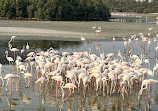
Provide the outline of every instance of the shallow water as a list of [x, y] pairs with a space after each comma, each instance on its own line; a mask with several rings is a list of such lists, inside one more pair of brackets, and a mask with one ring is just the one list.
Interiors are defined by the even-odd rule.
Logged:
[[[132, 34], [145, 33], [145, 34], [149, 33], [148, 29], [151, 25], [142, 23], [135, 24], [121, 23], [95, 22], [52, 22], [48, 21], [30, 22], [22, 21], [24, 22], [16, 21], [0, 21], [0, 38], [7, 38], [5, 39], [0, 39], [0, 49], [1, 53], [0, 57], [0, 61], [3, 65], [2, 70], [2, 77], [3, 77], [10, 72], [8, 62], [5, 57], [5, 50], [9, 51], [9, 56], [13, 57], [13, 52], [10, 52], [8, 46], [8, 42], [10, 38], [10, 35], [17, 35], [18, 37], [12, 45], [20, 50], [29, 42], [30, 47], [29, 51], [45, 51], [49, 48], [52, 47], [60, 52], [70, 52], [71, 54], [74, 52], [89, 51], [89, 48], [91, 48], [91, 53], [94, 53], [98, 55], [100, 51], [104, 51], [105, 55], [111, 52], [115, 53], [115, 58], [117, 58], [117, 54], [119, 50], [126, 57], [126, 61], [128, 61], [128, 54], [129, 48], [128, 46], [124, 46], [124, 42], [121, 35], [126, 35], [128, 34], [127, 38]], [[30, 87], [26, 89], [24, 77], [22, 75], [18, 85], [17, 91], [14, 83], [11, 97], [9, 94], [9, 86], [7, 92], [6, 89], [2, 84], [0, 79], [0, 110], [5, 111], [11, 110], [16, 111], [77, 111], [75, 110], [82, 111], [132, 111], [157, 111], [158, 107], [158, 91], [157, 84], [152, 84], [151, 94], [150, 98], [146, 98], [145, 94], [138, 99], [138, 93], [140, 89], [141, 84], [136, 84], [132, 90], [128, 92], [128, 95], [126, 95], [124, 100], [121, 95], [116, 93], [112, 95], [107, 95], [103, 96], [102, 89], [97, 92], [91, 87], [84, 92], [86, 95], [84, 98], [83, 94], [83, 90], [81, 87], [75, 89], [75, 93], [72, 95], [64, 102], [59, 93], [56, 99], [56, 89], [54, 84], [51, 88], [50, 84], [46, 84], [41, 87], [34, 82], [38, 79], [35, 78], [35, 69], [33, 72], [33, 77], [31, 80]], [[147, 42], [144, 49], [144, 44], [141, 40], [137, 41], [133, 40], [131, 44], [132, 48], [132, 54], [140, 55], [146, 53], [145, 58], [149, 59], [151, 66], [151, 71], [155, 64], [157, 58], [155, 52], [155, 47], [157, 44], [152, 37], [151, 39], [151, 45], [149, 49], [147, 44]], [[104, 37], [111, 36], [105, 41], [92, 41], [80, 42], [80, 35], [83, 35], [85, 38], [90, 37], [97, 37], [92, 29], [94, 25], [102, 27], [102, 31], [99, 37]], [[54, 40], [53, 36], [54, 37], [58, 36], [62, 38], [63, 32], [61, 31], [65, 31], [66, 36], [78, 36], [77, 42], [70, 38], [65, 42], [66, 38], [59, 40]], [[13, 74], [17, 74], [16, 70], [15, 65], [11, 66], [11, 71]], [[17, 54], [22, 56], [24, 61], [27, 53], [26, 49], [24, 55], [21, 55], [19, 50]], [[153, 32], [155, 31], [157, 34], [157, 26], [152, 24], [153, 28]], [[116, 38], [116, 41], [112, 41], [112, 37], [113, 35], [120, 38]], [[65, 95], [67, 96], [69, 92], [68, 90], [65, 90]], [[158, 80], [156, 75], [152, 78]], [[141, 67], [146, 67], [145, 63]], [[42, 40], [39, 35], [43, 37]], [[25, 36], [22, 39], [21, 36]], [[129, 22], [134, 22], [132, 21], [126, 21]], [[48, 38], [45, 36], [50, 36]], [[7, 82], [5, 79], [5, 84]], [[53, 30], [54, 32], [50, 32]], [[155, 35], [151, 35], [154, 37]]]
[[[84, 110], [89, 111], [93, 110], [94, 111], [128, 111], [126, 110], [133, 111], [156, 111], [158, 108], [158, 91], [157, 84], [152, 84], [151, 97], [146, 99], [145, 94], [138, 100], [138, 91], [139, 93], [141, 83], [134, 86], [133, 90], [129, 91], [128, 96], [126, 94], [124, 100], [120, 94], [106, 95], [104, 97], [102, 91], [95, 92], [91, 86], [86, 92], [85, 98], [82, 94], [83, 92], [82, 88], [76, 88], [75, 93], [71, 96], [65, 101], [62, 100], [59, 93], [57, 99], [56, 96], [55, 85], [51, 88], [49, 84], [42, 85], [41, 89], [35, 82], [36, 81], [35, 74], [35, 69], [31, 80], [31, 84], [29, 88], [25, 88], [25, 81], [22, 76], [19, 82], [17, 91], [14, 83], [11, 97], [8, 92], [5, 91], [6, 87], [0, 86], [0, 109], [4, 111], [12, 110], [13, 111], [72, 111], [82, 111]], [[106, 55], [111, 52], [115, 53], [116, 58], [119, 49], [123, 55], [128, 59], [128, 47], [124, 47], [124, 43], [120, 38], [116, 38], [116, 41], [108, 40], [110, 41], [88, 41], [84, 42], [76, 41], [46, 41], [48, 40], [40, 41], [27, 41], [15, 40], [13, 47], [17, 47], [18, 49], [22, 49], [23, 45], [24, 45], [28, 42], [30, 46], [30, 51], [40, 51], [44, 50], [45, 52], [48, 48], [52, 47], [57, 50], [61, 53], [66, 51], [71, 53], [75, 52], [85, 51], [83, 50], [89, 51], [89, 48], [91, 48], [91, 53], [99, 54], [98, 46], [100, 49], [100, 51], [104, 51]], [[146, 58], [149, 58], [151, 66], [151, 71], [155, 63], [156, 57], [155, 53], [155, 49], [156, 43], [152, 38], [151, 43], [150, 49], [146, 46], [144, 50], [143, 46], [144, 44], [141, 40], [137, 41], [132, 41], [131, 46], [132, 44], [132, 53], [138, 55], [142, 54], [146, 51]], [[8, 62], [5, 59], [5, 51], [8, 50], [8, 41], [2, 41], [0, 45], [2, 51], [1, 54], [1, 60], [4, 64]], [[2, 74], [3, 78], [9, 71], [9, 65], [5, 64], [2, 68], [3, 73]], [[14, 64], [11, 68], [11, 73], [16, 74], [17, 73]], [[13, 56], [12, 52], [8, 52], [10, 56]], [[65, 90], [66, 94], [64, 95], [68, 95], [68, 90]], [[147, 67], [144, 63], [141, 67]], [[153, 79], [158, 79], [155, 75]], [[25, 57], [28, 52], [25, 52]], [[20, 55], [19, 51], [17, 55]]]

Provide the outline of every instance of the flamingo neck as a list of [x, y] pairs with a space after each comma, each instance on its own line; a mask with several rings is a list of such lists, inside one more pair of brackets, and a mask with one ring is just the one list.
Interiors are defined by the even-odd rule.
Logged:
[[6, 52], [6, 58], [8, 58], [8, 52]]

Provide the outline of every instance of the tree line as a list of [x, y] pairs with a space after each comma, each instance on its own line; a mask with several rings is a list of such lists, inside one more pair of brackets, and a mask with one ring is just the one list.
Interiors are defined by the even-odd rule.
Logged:
[[152, 2], [148, 2], [148, 0], [146, 0], [142, 2], [140, 2], [140, 0], [135, 1], [137, 0], [104, 0], [104, 5], [105, 3], [108, 8], [109, 6], [109, 10], [112, 12], [129, 12], [144, 13], [158, 13], [158, 0], [152, 0]]
[[152, 2], [148, 2], [148, 0], [146, 0], [142, 2], [134, 0], [0, 0], [0, 18], [3, 19], [29, 19], [48, 20], [97, 20], [109, 20], [110, 16], [110, 12], [128, 12], [147, 13], [158, 13], [158, 0], [152, 0]]
[[111, 15], [110, 16], [109, 8], [104, 4], [103, 0], [0, 0], [0, 18], [3, 19], [29, 19], [48, 20], [107, 20], [109, 19]]

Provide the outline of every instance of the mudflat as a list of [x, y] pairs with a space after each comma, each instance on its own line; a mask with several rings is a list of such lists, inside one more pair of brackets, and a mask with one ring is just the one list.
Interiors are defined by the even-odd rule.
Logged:
[[[114, 22], [96, 21], [92, 21], [88, 22], [84, 21], [25, 21], [5, 20], [0, 20], [0, 40], [5, 40], [10, 39], [11, 36], [17, 36], [17, 39], [22, 40], [71, 40], [69, 41], [76, 40], [80, 40], [81, 36], [81, 35], [87, 39], [90, 40], [105, 40], [113, 38], [113, 36], [117, 37], [130, 36], [134, 34], [138, 35], [140, 33], [144, 33], [142, 34], [146, 35], [150, 32], [152, 36], [158, 33], [158, 25], [145, 23], [136, 23], [118, 22]], [[96, 32], [97, 27], [101, 27], [101, 32], [99, 32], [97, 36], [95, 30]], [[147, 30], [151, 27], [153, 27], [153, 30]], [[96, 27], [95, 29], [92, 27]]]

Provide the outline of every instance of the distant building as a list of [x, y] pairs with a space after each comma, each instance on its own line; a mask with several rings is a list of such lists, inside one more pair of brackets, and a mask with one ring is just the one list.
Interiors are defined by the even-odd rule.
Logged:
[[154, 0], [135, 0], [137, 1], [144, 2], [142, 1], [152, 2]]

